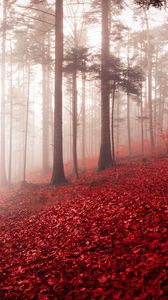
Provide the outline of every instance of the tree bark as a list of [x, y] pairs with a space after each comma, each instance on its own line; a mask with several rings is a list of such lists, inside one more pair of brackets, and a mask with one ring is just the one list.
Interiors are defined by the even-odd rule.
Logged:
[[6, 50], [6, 0], [3, 0], [3, 15], [2, 34], [2, 53], [1, 72], [1, 147], [0, 166], [0, 184], [1, 186], [5, 186], [7, 184], [6, 171], [6, 161], [5, 148], [6, 144], [5, 131], [5, 81], [6, 83], [5, 79], [6, 71], [5, 73]]
[[29, 111], [30, 95], [30, 65], [28, 65], [28, 76], [27, 91], [27, 95], [26, 112], [26, 124], [25, 129], [24, 146], [24, 152], [23, 169], [23, 183], [26, 179], [26, 175], [27, 159], [27, 147], [28, 135], [28, 131], [29, 115]]
[[145, 17], [147, 33], [147, 54], [148, 72], [148, 97], [149, 115], [149, 124], [150, 140], [151, 150], [152, 154], [154, 150], [154, 142], [153, 125], [153, 118], [152, 101], [152, 59], [151, 46], [150, 35], [149, 28], [148, 17], [145, 9]]
[[73, 152], [72, 150], [73, 156], [73, 171], [74, 175], [78, 178], [78, 172], [77, 155], [77, 73], [76, 68], [75, 66], [72, 76], [72, 122], [73, 146]]
[[85, 171], [86, 165], [85, 148], [85, 143], [86, 143], [85, 139], [86, 125], [86, 115], [85, 106], [85, 102], [86, 98], [85, 100], [86, 84], [86, 79], [85, 72], [83, 72], [82, 75], [82, 166]]
[[109, 0], [102, 0], [101, 2], [102, 16], [102, 35], [101, 58], [101, 142], [99, 158], [98, 165], [98, 171], [100, 171], [112, 166], [113, 164], [111, 152], [110, 133], [110, 105], [109, 101], [110, 97], [110, 92], [108, 76], [108, 71], [109, 49]]
[[127, 94], [127, 126], [128, 142], [128, 153], [130, 157], [132, 155], [131, 142], [131, 137], [130, 122], [130, 96], [128, 91]]
[[42, 147], [43, 151], [42, 168], [42, 172], [44, 175], [48, 172], [49, 168], [49, 107], [48, 102], [49, 100], [47, 96], [48, 96], [47, 89], [47, 79], [48, 66], [45, 64], [43, 64], [42, 67], [42, 108], [42, 113], [43, 119], [42, 117], [43, 123], [42, 121], [43, 131]]
[[142, 90], [141, 88], [141, 93], [140, 106], [140, 110], [141, 124], [141, 153], [143, 157], [144, 155], [144, 123], [143, 108], [143, 99], [142, 94]]
[[115, 161], [115, 152], [114, 137], [114, 111], [115, 95], [115, 82], [114, 85], [112, 93], [112, 101], [111, 116], [111, 138], [112, 150], [112, 154], [113, 164]]
[[55, 100], [54, 123], [54, 149], [53, 170], [51, 184], [54, 185], [64, 184], [66, 181], [64, 173], [63, 158], [63, 150], [62, 115], [62, 74], [63, 52], [63, 0], [57, 0], [55, 4], [56, 11], [55, 16]]
[[12, 64], [13, 66], [12, 51], [12, 42], [10, 39], [10, 121], [9, 138], [9, 161], [8, 180], [8, 184], [9, 188], [11, 187], [11, 183], [12, 167], [12, 157], [13, 139], [13, 95], [12, 91], [13, 87], [13, 71]]

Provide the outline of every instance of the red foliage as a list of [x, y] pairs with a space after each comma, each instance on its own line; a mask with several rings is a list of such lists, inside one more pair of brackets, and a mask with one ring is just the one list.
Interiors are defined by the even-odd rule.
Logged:
[[101, 173], [88, 173], [74, 183], [61, 187], [53, 187], [45, 185], [28, 185], [10, 194], [1, 193], [0, 210], [1, 215], [0, 230], [0, 259], [1, 263], [0, 270], [1, 277], [0, 286], [0, 299], [8, 300], [23, 299], [41, 300], [58, 299], [163, 299], [168, 299], [168, 283], [167, 278], [168, 262], [167, 258], [168, 248], [168, 160], [162, 159], [143, 164], [143, 162], [127, 164], [118, 167]]

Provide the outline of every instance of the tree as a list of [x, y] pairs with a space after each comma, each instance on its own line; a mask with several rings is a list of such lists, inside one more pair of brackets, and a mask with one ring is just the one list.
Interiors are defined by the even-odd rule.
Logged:
[[[34, 64], [39, 63], [42, 68], [42, 174], [45, 175], [49, 170], [49, 109], [51, 100], [49, 96], [49, 88], [50, 90], [49, 82], [50, 68], [52, 61], [50, 51], [51, 46], [50, 39], [51, 32], [53, 28], [52, 24], [54, 15], [52, 10], [49, 8], [48, 1], [44, 0], [42, 1], [34, 2], [32, 10], [35, 20], [33, 20], [33, 24], [35, 28], [32, 33], [31, 37], [34, 42], [31, 47], [32, 57], [34, 61]], [[42, 22], [37, 21], [42, 19]]]
[[101, 1], [102, 17], [102, 35], [101, 58], [101, 143], [99, 156], [98, 167], [98, 171], [104, 170], [104, 169], [112, 166], [113, 164], [111, 152], [110, 133], [110, 119], [109, 110], [110, 90], [108, 77], [109, 73], [108, 71], [109, 51], [109, 12], [110, 4], [109, 0], [103, 1], [104, 0]]
[[135, 0], [135, 4], [136, 2], [139, 6], [147, 8], [152, 7], [152, 6], [158, 8], [162, 8], [160, 7], [165, 6], [167, 5], [167, 1], [165, 0]]
[[111, 139], [112, 157], [114, 164], [115, 162], [115, 151], [114, 134], [114, 113], [115, 101], [116, 91], [118, 90], [122, 83], [122, 79], [123, 69], [124, 67], [119, 58], [116, 57], [112, 55], [110, 55], [109, 60], [109, 64], [108, 62], [109, 68], [109, 77], [108, 79], [110, 83], [111, 102]]
[[84, 47], [78, 47], [68, 50], [67, 52], [64, 59], [66, 63], [64, 67], [64, 72], [69, 73], [71, 74], [72, 78], [72, 125], [73, 145], [73, 152], [72, 150], [73, 156], [73, 173], [74, 173], [76, 177], [78, 177], [78, 173], [77, 154], [77, 73], [80, 71], [83, 75], [87, 71], [86, 62], [88, 59], [88, 49]]
[[3, 0], [3, 16], [2, 35], [2, 48], [1, 67], [1, 148], [0, 167], [0, 185], [2, 185], [2, 186], [7, 184], [6, 171], [6, 162], [5, 147], [6, 143], [5, 134], [5, 81], [6, 83], [5, 78], [6, 73], [5, 70], [5, 63], [6, 53], [5, 55], [6, 49], [6, 28], [7, 24], [6, 15], [6, 2], [7, 1]]
[[55, 16], [55, 100], [54, 123], [54, 152], [53, 169], [51, 183], [53, 185], [63, 184], [66, 183], [66, 179], [64, 174], [63, 157], [63, 147], [62, 124], [62, 75], [63, 53], [63, 0], [57, 0], [55, 4], [55, 11], [56, 9]]
[[148, 96], [149, 114], [149, 128], [150, 136], [151, 152], [153, 152], [155, 147], [154, 142], [153, 117], [152, 99], [152, 47], [150, 35], [148, 18], [146, 10], [144, 8], [145, 16], [146, 27], [147, 43], [147, 57], [148, 75]]

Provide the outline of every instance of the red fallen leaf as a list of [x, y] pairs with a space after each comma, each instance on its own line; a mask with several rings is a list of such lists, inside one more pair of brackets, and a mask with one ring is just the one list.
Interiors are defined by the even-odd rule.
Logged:
[[116, 276], [115, 274], [112, 274], [111, 277], [112, 280], [115, 280]]
[[40, 292], [44, 292], [48, 291], [48, 289], [46, 285], [41, 285], [40, 288]]
[[98, 280], [100, 283], [104, 283], [107, 282], [108, 279], [103, 275], [99, 277]]
[[24, 273], [25, 269], [24, 271], [24, 268], [21, 266], [18, 267], [18, 272], [20, 273]]
[[121, 294], [122, 296], [122, 291], [119, 291], [113, 295], [114, 299], [118, 300], [119, 299], [120, 299]]
[[19, 285], [26, 284], [30, 283], [30, 281], [26, 279], [18, 281], [18, 283]]
[[101, 288], [96, 288], [98, 289], [94, 290], [94, 297], [99, 296], [103, 294], [103, 289]]
[[49, 299], [47, 295], [39, 294], [38, 295], [38, 300], [48, 300]]
[[127, 268], [126, 271], [128, 273], [132, 271], [132, 269], [131, 268]]
[[58, 281], [54, 278], [49, 278], [48, 280], [48, 284], [51, 286], [56, 284], [57, 282]]
[[3, 287], [0, 289], [5, 290], [9, 290], [13, 289], [13, 286], [5, 286], [7, 287]]
[[36, 277], [35, 281], [36, 279], [36, 283], [41, 283], [41, 279], [38, 277]]

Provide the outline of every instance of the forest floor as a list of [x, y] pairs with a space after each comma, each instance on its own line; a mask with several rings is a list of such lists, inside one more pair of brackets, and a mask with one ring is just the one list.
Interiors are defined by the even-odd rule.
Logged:
[[60, 187], [53, 187], [46, 184], [28, 184], [10, 192], [0, 191], [0, 299], [4, 300], [27, 299], [38, 300], [61, 299], [110, 299], [128, 299], [132, 300], [143, 299], [168, 299], [168, 158], [152, 160], [144, 163], [142, 161], [122, 164], [112, 169], [99, 173], [90, 172], [82, 175], [80, 179]]

